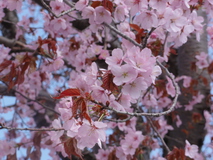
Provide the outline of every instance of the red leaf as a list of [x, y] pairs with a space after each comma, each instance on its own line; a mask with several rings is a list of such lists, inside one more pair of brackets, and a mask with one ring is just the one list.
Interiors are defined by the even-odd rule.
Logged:
[[74, 138], [70, 138], [67, 140], [66, 141], [64, 144], [64, 147], [65, 151], [69, 157], [70, 159], [72, 154], [73, 155], [74, 155], [78, 157], [82, 160], [83, 160], [80, 149], [77, 148], [77, 140]]
[[29, 156], [31, 160], [37, 160], [41, 159], [41, 151], [40, 147], [36, 146], [35, 145], [33, 152], [31, 152]]
[[113, 3], [111, 1], [107, 0], [103, 0], [102, 3], [103, 7], [112, 13], [113, 11]]
[[197, 123], [201, 122], [202, 120], [203, 119], [201, 114], [199, 113], [193, 113], [192, 116], [192, 122]]
[[140, 31], [140, 27], [138, 25], [134, 24], [129, 24], [131, 28], [132, 28], [138, 32]]
[[6, 160], [17, 160], [16, 151], [13, 155], [9, 154], [11, 155], [8, 155]]
[[211, 62], [208, 67], [208, 71], [209, 73], [213, 73], [213, 62]]
[[59, 96], [55, 97], [52, 98], [57, 99], [63, 98], [69, 96], [80, 96], [80, 90], [77, 88], [71, 88], [69, 89], [68, 89], [60, 93]]
[[34, 145], [40, 147], [41, 140], [42, 136], [42, 133], [41, 132], [37, 132], [34, 134], [33, 143]]
[[185, 151], [183, 149], [179, 149], [175, 147], [174, 148], [167, 156], [166, 155], [167, 160], [176, 160], [174, 159], [181, 160], [185, 160], [186, 156], [185, 158]]
[[101, 6], [101, 1], [93, 1], [91, 5], [91, 7], [95, 8], [99, 6]]
[[102, 83], [101, 87], [112, 92], [118, 92], [118, 87], [113, 83], [113, 79], [114, 77], [110, 71], [106, 71], [108, 72], [105, 72], [102, 78], [103, 84]]
[[4, 62], [0, 64], [0, 73], [2, 71], [10, 65], [12, 64], [12, 61], [8, 60], [4, 60], [6, 61], [2, 61]]
[[92, 123], [91, 119], [88, 113], [86, 103], [84, 99], [82, 102], [81, 110], [82, 114], [82, 116], [86, 119], [91, 123]]

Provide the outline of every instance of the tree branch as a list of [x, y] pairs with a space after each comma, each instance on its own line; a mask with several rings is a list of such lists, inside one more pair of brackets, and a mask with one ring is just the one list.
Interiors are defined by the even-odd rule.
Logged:
[[[56, 15], [46, 3], [42, 0], [41, 1], [41, 3], [46, 7], [49, 12], [53, 14], [56, 18], [58, 18], [71, 12], [75, 10], [75, 8], [72, 8], [59, 14], [60, 15]], [[66, 2], [67, 2], [67, 1], [66, 0]]]
[[160, 139], [168, 153], [171, 151], [167, 145], [166, 144], [164, 140], [158, 131], [155, 127], [151, 119], [149, 118], [151, 117], [145, 117], [148, 119], [149, 123], [153, 129], [156, 133], [157, 135]]
[[16, 128], [4, 126], [3, 124], [0, 124], [0, 129], [15, 130], [19, 130], [34, 131], [60, 131], [65, 129], [62, 128]]

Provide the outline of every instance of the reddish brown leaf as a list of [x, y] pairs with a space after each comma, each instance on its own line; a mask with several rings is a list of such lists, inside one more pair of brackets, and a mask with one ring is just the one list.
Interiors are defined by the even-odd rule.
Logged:
[[107, 0], [103, 0], [102, 3], [103, 7], [112, 13], [113, 11], [113, 3], [111, 1]]
[[2, 71], [10, 65], [12, 64], [12, 61], [8, 60], [4, 60], [0, 65], [0, 73]]
[[201, 114], [199, 113], [193, 113], [192, 116], [192, 122], [197, 123], [201, 122], [202, 120], [203, 119]]
[[173, 48], [170, 48], [170, 53], [176, 55], [177, 55], [177, 51]]
[[41, 159], [41, 152], [40, 147], [36, 146], [35, 145], [33, 152], [31, 152], [29, 157], [30, 157], [31, 160], [37, 160]]
[[138, 25], [134, 24], [129, 24], [131, 28], [132, 28], [138, 32], [140, 31], [140, 27]]
[[36, 132], [34, 135], [33, 141], [34, 145], [40, 147], [41, 140], [42, 136], [41, 137], [42, 133], [40, 132]]
[[209, 64], [208, 69], [209, 74], [210, 73], [213, 73], [213, 61]]
[[17, 160], [16, 152], [12, 155], [8, 155], [6, 160]]
[[190, 67], [192, 71], [195, 71], [196, 69], [196, 62], [192, 62], [191, 65], [191, 67]]
[[185, 160], [186, 156], [185, 158], [185, 151], [183, 149], [179, 149], [175, 147], [174, 148], [167, 156], [166, 155], [167, 160], [176, 160], [174, 159], [179, 160]]
[[67, 140], [66, 141], [64, 144], [64, 147], [65, 151], [69, 157], [70, 159], [72, 154], [73, 155], [74, 155], [78, 157], [82, 160], [83, 160], [82, 155], [80, 149], [77, 148], [77, 140], [74, 138], [70, 138]]
[[190, 132], [185, 129], [180, 130], [188, 136], [189, 133]]
[[88, 113], [87, 105], [86, 104], [85, 99], [82, 103], [82, 108], [81, 106], [82, 110], [81, 113], [82, 111], [82, 116], [86, 119], [91, 123], [92, 123], [92, 121]]
[[80, 90], [77, 88], [71, 88], [66, 90], [65, 90], [60, 93], [59, 96], [55, 97], [52, 98], [57, 99], [63, 98], [69, 96], [80, 96]]
[[208, 85], [209, 83], [208, 84], [208, 79], [205, 77], [200, 76], [201, 80], [202, 80], [204, 85]]
[[[55, 40], [50, 38], [42, 40], [40, 36], [38, 39], [38, 43], [39, 45], [37, 51], [38, 49], [41, 53], [43, 51], [42, 46], [43, 44], [47, 44], [48, 48], [48, 51], [50, 55], [48, 55], [52, 57], [55, 55], [51, 55], [51, 53], [56, 54], [57, 49], [56, 42]], [[44, 52], [43, 54], [45, 54]]]
[[[109, 153], [108, 158], [108, 160], [119, 160], [116, 156], [116, 150], [114, 149], [113, 151]], [[108, 155], [106, 154], [107, 155], [101, 155], [105, 157]]]
[[113, 83], [113, 79], [114, 77], [110, 71], [106, 71], [108, 72], [105, 72], [102, 78], [103, 84], [102, 83], [101, 87], [112, 92], [116, 92], [114, 93], [118, 92], [118, 87]]
[[91, 7], [95, 8], [99, 6], [101, 6], [101, 1], [93, 1], [91, 5]]

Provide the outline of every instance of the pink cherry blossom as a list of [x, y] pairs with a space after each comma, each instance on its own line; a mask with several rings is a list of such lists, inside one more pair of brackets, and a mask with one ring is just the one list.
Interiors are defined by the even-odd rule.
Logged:
[[96, 159], [99, 160], [108, 160], [108, 156], [110, 152], [111, 151], [107, 150], [99, 149], [98, 152], [98, 154], [96, 154]]
[[[62, 130], [60, 131], [51, 131], [49, 132], [50, 138], [52, 141], [56, 141], [59, 140], [62, 135], [63, 135], [64, 131]], [[53, 128], [58, 129], [62, 128], [61, 123], [59, 119], [55, 119], [52, 123]]]
[[124, 85], [122, 91], [125, 94], [129, 94], [132, 98], [136, 99], [140, 97], [141, 91], [142, 91], [146, 90], [148, 86], [147, 84], [142, 77], [138, 77], [140, 78], [137, 78], [132, 82]]
[[134, 68], [127, 64], [120, 66], [113, 65], [111, 70], [112, 72], [115, 76], [113, 80], [113, 82], [117, 85], [122, 85], [124, 83], [130, 82], [134, 80], [137, 76], [137, 71], [133, 69]]
[[115, 65], [121, 65], [123, 61], [124, 56], [123, 55], [123, 51], [121, 49], [117, 48], [118, 49], [114, 49], [112, 52], [112, 56], [110, 56], [106, 58], [106, 63], [110, 66], [108, 67]]
[[198, 146], [196, 145], [192, 145], [187, 141], [189, 140], [184, 141], [186, 142], [185, 151], [185, 155], [191, 158], [194, 158], [195, 156], [198, 152]]
[[187, 23], [187, 21], [186, 17], [181, 16], [183, 15], [183, 10], [180, 8], [173, 10], [170, 8], [166, 8], [165, 15], [166, 20], [167, 18], [167, 23], [165, 25], [168, 30], [168, 31], [173, 32], [179, 32], [183, 26]]
[[133, 15], [134, 15], [143, 9], [147, 9], [147, 4], [148, 4], [147, 0], [126, 0], [124, 1], [127, 6], [130, 7], [130, 14]]
[[81, 127], [76, 119], [72, 118], [71, 120], [70, 118], [66, 121], [65, 122], [63, 125], [63, 127], [66, 131], [67, 129], [67, 136], [72, 137], [76, 137], [78, 134], [80, 126]]
[[95, 8], [96, 17], [95, 18], [95, 22], [98, 24], [100, 24], [104, 22], [107, 23], [111, 23], [112, 19], [111, 17], [111, 13], [102, 6], [99, 6]]
[[7, 5], [7, 8], [12, 11], [15, 10], [17, 10], [19, 13], [21, 10], [22, 4], [22, 0], [8, 0], [6, 1]]
[[149, 0], [149, 5], [154, 9], [160, 10], [164, 10], [166, 8], [167, 2], [170, 0]]
[[0, 140], [0, 145], [1, 143], [0, 148], [1, 152], [0, 153], [0, 158], [4, 158], [4, 156], [6, 156], [10, 154], [12, 155], [15, 154], [15, 147], [14, 149], [15, 143], [13, 142], [8, 142], [4, 140]]
[[116, 101], [114, 96], [112, 94], [110, 97], [110, 102], [109, 106], [114, 109], [118, 111], [125, 111], [124, 107], [119, 103]]
[[167, 82], [166, 87], [166, 89], [168, 94], [173, 97], [175, 96], [175, 88], [170, 78], [167, 77], [168, 84]]
[[[153, 27], [157, 27], [158, 23], [157, 17], [156, 14], [150, 11], [145, 11], [147, 12], [143, 12], [137, 16], [136, 17], [134, 20], [134, 24], [135, 23], [141, 26], [142, 28], [147, 29], [151, 29]], [[144, 23], [145, 22], [147, 23]]]
[[121, 5], [117, 6], [115, 10], [114, 15], [116, 21], [124, 21], [126, 16], [127, 16], [128, 11], [127, 10], [126, 6], [124, 5]]
[[87, 0], [81, 0], [77, 1], [77, 3], [75, 4], [75, 8], [80, 11], [81, 11], [88, 5], [89, 1]]
[[60, 0], [54, 0], [56, 1], [52, 1], [51, 0], [50, 5], [53, 11], [56, 15], [58, 15], [63, 11], [65, 10], [65, 6], [64, 3], [59, 1]]
[[134, 154], [136, 150], [136, 149], [142, 141], [144, 139], [144, 135], [143, 137], [142, 132], [138, 131], [129, 130], [127, 135], [126, 135], [125, 139], [121, 141], [121, 147], [124, 153], [124, 154], [129, 155], [127, 154], [133, 155], [134, 155]]
[[88, 17], [90, 24], [93, 24], [96, 16], [96, 13], [94, 8], [90, 6], [86, 7], [82, 10], [82, 17], [85, 19], [87, 19]]
[[123, 151], [124, 150], [120, 147], [116, 147], [116, 157], [122, 159], [123, 160], [127, 160], [126, 155]]
[[97, 85], [93, 85], [92, 88], [93, 92], [92, 93], [92, 97], [96, 99], [98, 99], [98, 101], [103, 103], [104, 105], [108, 100], [109, 102], [108, 93], [109, 95], [108, 91]]
[[160, 127], [159, 131], [162, 137], [164, 137], [168, 132], [168, 130], [173, 130], [173, 127], [170, 125], [168, 125], [164, 118], [160, 118], [158, 121], [158, 122], [160, 126]]
[[58, 70], [63, 67], [64, 63], [64, 61], [59, 57], [56, 59], [55, 59], [52, 65], [53, 65], [53, 68], [55, 71]]
[[53, 20], [49, 23], [53, 26], [54, 31], [57, 32], [61, 30], [61, 29], [64, 30], [67, 28], [66, 20], [62, 18], [58, 18]]
[[92, 123], [94, 124], [85, 123], [79, 128], [78, 135], [79, 139], [77, 145], [78, 148], [80, 149], [84, 149], [86, 147], [92, 148], [97, 142], [100, 148], [101, 146], [101, 142], [105, 142], [106, 138], [105, 132], [105, 128], [108, 126], [105, 123], [96, 121], [96, 122]]
[[207, 60], [208, 55], [204, 52], [199, 53], [201, 54], [195, 56], [195, 57], [198, 61], [197, 60], [196, 64], [199, 69], [202, 69], [208, 67], [209, 64]]
[[183, 123], [182, 122], [179, 115], [177, 115], [176, 118], [176, 126], [179, 127], [181, 127], [179, 126]]

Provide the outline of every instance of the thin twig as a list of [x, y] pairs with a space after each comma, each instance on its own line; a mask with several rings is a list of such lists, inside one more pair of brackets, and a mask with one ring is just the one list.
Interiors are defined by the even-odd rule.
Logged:
[[64, 3], [71, 7], [74, 7], [75, 5], [75, 3], [73, 2], [71, 2], [67, 0], [63, 0]]
[[154, 131], [155, 131], [157, 135], [160, 139], [162, 142], [168, 153], [171, 151], [167, 145], [162, 137], [158, 131], [155, 127], [152, 121], [149, 117], [145, 117], [148, 119], [149, 123]]
[[40, 105], [44, 108], [49, 110], [59, 115], [61, 115], [53, 109], [49, 107], [44, 105], [38, 101], [36, 100], [31, 99], [28, 97], [27, 97], [18, 91], [16, 90], [14, 90], [15, 92], [19, 94], [26, 99], [30, 101], [35, 102]]
[[151, 28], [150, 32], [148, 32], [148, 33], [144, 39], [143, 46], [143, 48], [145, 48], [147, 44], [148, 38], [149, 38], [151, 34], [156, 28], [152, 27], [154, 28]]
[[143, 48], [143, 46], [135, 41], [135, 40], [125, 35], [118, 30], [112, 26], [106, 23], [103, 24], [119, 35], [123, 38], [126, 39], [132, 43], [136, 46], [141, 47], [139, 48]]
[[104, 118], [104, 120], [106, 120], [114, 122], [125, 122], [131, 119], [132, 118], [134, 117], [132, 116], [127, 117], [129, 118], [124, 119], [120, 120], [122, 119], [114, 120], [116, 119], [110, 119]]
[[60, 15], [56, 15], [46, 3], [42, 0], [41, 1], [41, 3], [46, 7], [49, 12], [53, 14], [56, 18], [58, 18], [71, 12], [75, 10], [75, 8], [72, 8], [59, 14]]
[[0, 129], [15, 130], [19, 130], [34, 131], [60, 131], [65, 129], [62, 128], [22, 128], [8, 127], [1, 124], [0, 125]]

